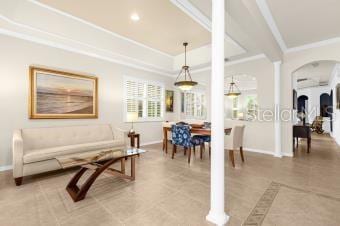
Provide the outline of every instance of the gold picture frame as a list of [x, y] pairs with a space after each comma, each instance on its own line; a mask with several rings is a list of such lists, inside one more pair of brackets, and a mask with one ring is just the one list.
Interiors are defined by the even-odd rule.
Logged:
[[164, 91], [166, 92], [165, 98], [166, 108], [166, 112], [174, 112], [174, 91], [172, 90], [168, 90]]
[[30, 66], [29, 71], [29, 119], [75, 119], [98, 118], [98, 79], [97, 77], [56, 70], [40, 67]]

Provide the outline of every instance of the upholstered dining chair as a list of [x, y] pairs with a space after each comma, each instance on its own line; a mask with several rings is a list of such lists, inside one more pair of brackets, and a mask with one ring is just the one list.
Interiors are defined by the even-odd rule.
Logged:
[[204, 143], [203, 139], [192, 137], [191, 138], [190, 126], [186, 125], [172, 125], [171, 134], [172, 132], [172, 141], [173, 147], [172, 154], [172, 158], [173, 160], [177, 147], [178, 146], [182, 146], [184, 149], [184, 154], [186, 154], [187, 149], [188, 151], [188, 162], [190, 165], [191, 151], [191, 147], [195, 145], [201, 145]]
[[225, 136], [225, 149], [229, 151], [229, 158], [231, 162], [233, 167], [235, 167], [234, 152], [235, 150], [239, 149], [242, 161], [242, 162], [246, 161], [244, 159], [243, 146], [243, 139], [245, 127], [245, 125], [241, 125], [243, 126], [233, 126], [235, 127], [231, 130], [231, 134], [229, 136]]
[[[209, 147], [209, 159], [211, 155], [211, 136], [209, 135], [194, 135], [195, 138], [203, 139], [204, 142], [202, 146], [204, 149], [204, 143], [208, 143]], [[204, 122], [204, 124], [203, 128], [208, 129], [212, 128], [211, 127], [211, 122]], [[202, 147], [201, 149], [200, 157], [202, 160]], [[194, 150], [195, 152], [195, 146], [193, 146]]]

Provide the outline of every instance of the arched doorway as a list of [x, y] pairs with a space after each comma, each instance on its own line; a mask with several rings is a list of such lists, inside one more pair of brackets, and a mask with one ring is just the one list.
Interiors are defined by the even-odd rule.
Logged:
[[[329, 142], [333, 142], [332, 133], [334, 129], [333, 120], [333, 95], [332, 91], [334, 88], [334, 78], [337, 77], [339, 64], [337, 61], [316, 61], [305, 64], [292, 72], [292, 85], [293, 103], [292, 107], [294, 110], [294, 101], [296, 101], [296, 110], [293, 112], [297, 118], [304, 122], [303, 126], [309, 127], [316, 133], [311, 133], [311, 149], [311, 153], [318, 150], [318, 142], [329, 140]], [[299, 154], [296, 156], [304, 156], [306, 153], [304, 148], [307, 144], [306, 139], [299, 139], [293, 133], [293, 137], [295, 137], [301, 145], [298, 149], [293, 144], [293, 150], [298, 150]], [[300, 122], [295, 118], [293, 122], [293, 131], [295, 131]], [[313, 148], [313, 142], [315, 145]]]

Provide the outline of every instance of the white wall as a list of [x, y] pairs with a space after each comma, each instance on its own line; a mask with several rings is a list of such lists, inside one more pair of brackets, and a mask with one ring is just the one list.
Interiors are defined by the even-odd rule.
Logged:
[[[264, 58], [251, 61], [226, 66], [225, 71], [225, 75], [229, 77], [233, 75], [246, 74], [255, 77], [257, 81], [257, 93], [259, 108], [265, 110], [263, 109], [274, 110], [274, 65], [267, 59]], [[245, 124], [244, 148], [252, 151], [256, 151], [270, 154], [274, 154], [275, 147], [274, 132], [274, 125], [273, 121], [266, 122], [256, 121], [246, 122], [248, 121], [230, 120], [225, 120], [225, 127], [232, 127], [236, 125]], [[194, 73], [193, 78], [197, 81], [207, 84], [207, 93], [210, 94], [211, 88], [210, 86], [211, 72], [209, 71]], [[224, 108], [229, 108], [229, 106], [221, 106], [221, 111]], [[210, 116], [210, 106], [208, 109], [208, 116]], [[209, 94], [208, 98], [211, 99]]]
[[337, 64], [335, 69], [331, 77], [330, 83], [330, 87], [333, 91], [333, 131], [331, 134], [334, 139], [337, 143], [339, 146], [340, 144], [340, 109], [337, 109], [336, 102], [336, 87], [339, 83], [340, 85], [340, 64]]
[[[331, 90], [329, 86], [319, 86], [315, 87], [312, 87], [300, 89], [297, 90], [297, 97], [299, 97], [302, 95], [304, 95], [308, 97], [308, 119], [307, 119], [309, 123], [312, 123], [316, 116], [320, 116], [320, 98], [321, 94], [325, 93], [330, 94], [330, 90]], [[324, 129], [326, 133], [330, 133], [330, 118], [325, 117], [324, 120], [323, 127], [323, 131]]]
[[[173, 78], [167, 77], [122, 66], [116, 64], [77, 54], [5, 36], [0, 35], [0, 74], [1, 78], [0, 101], [0, 110], [1, 114], [0, 121], [1, 130], [0, 139], [0, 166], [11, 165], [11, 143], [12, 133], [15, 128], [24, 128], [53, 126], [95, 124], [102, 123], [110, 123], [115, 126], [128, 129], [130, 124], [123, 123], [123, 75], [134, 76], [149, 80], [155, 80], [164, 83], [167, 89], [176, 90], [173, 86]], [[28, 94], [29, 84], [28, 69], [30, 65], [48, 66], [52, 68], [94, 75], [99, 78], [99, 119], [87, 119], [33, 120], [28, 119]], [[147, 122], [145, 123], [135, 123], [136, 131], [141, 133], [141, 142], [146, 143], [162, 140], [161, 122]], [[170, 113], [165, 115], [165, 120], [177, 120], [175, 116], [179, 114], [179, 107], [175, 104], [175, 113]]]

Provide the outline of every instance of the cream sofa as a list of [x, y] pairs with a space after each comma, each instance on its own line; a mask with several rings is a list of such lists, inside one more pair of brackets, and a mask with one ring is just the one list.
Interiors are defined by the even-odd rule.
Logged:
[[76, 126], [60, 127], [40, 128], [22, 129], [14, 131], [12, 147], [13, 157], [13, 175], [17, 185], [21, 185], [23, 177], [49, 171], [57, 170], [61, 168], [55, 157], [64, 155], [110, 148], [115, 149], [125, 148], [127, 145], [127, 133], [118, 129], [114, 129], [108, 124], [105, 125], [98, 125]]

